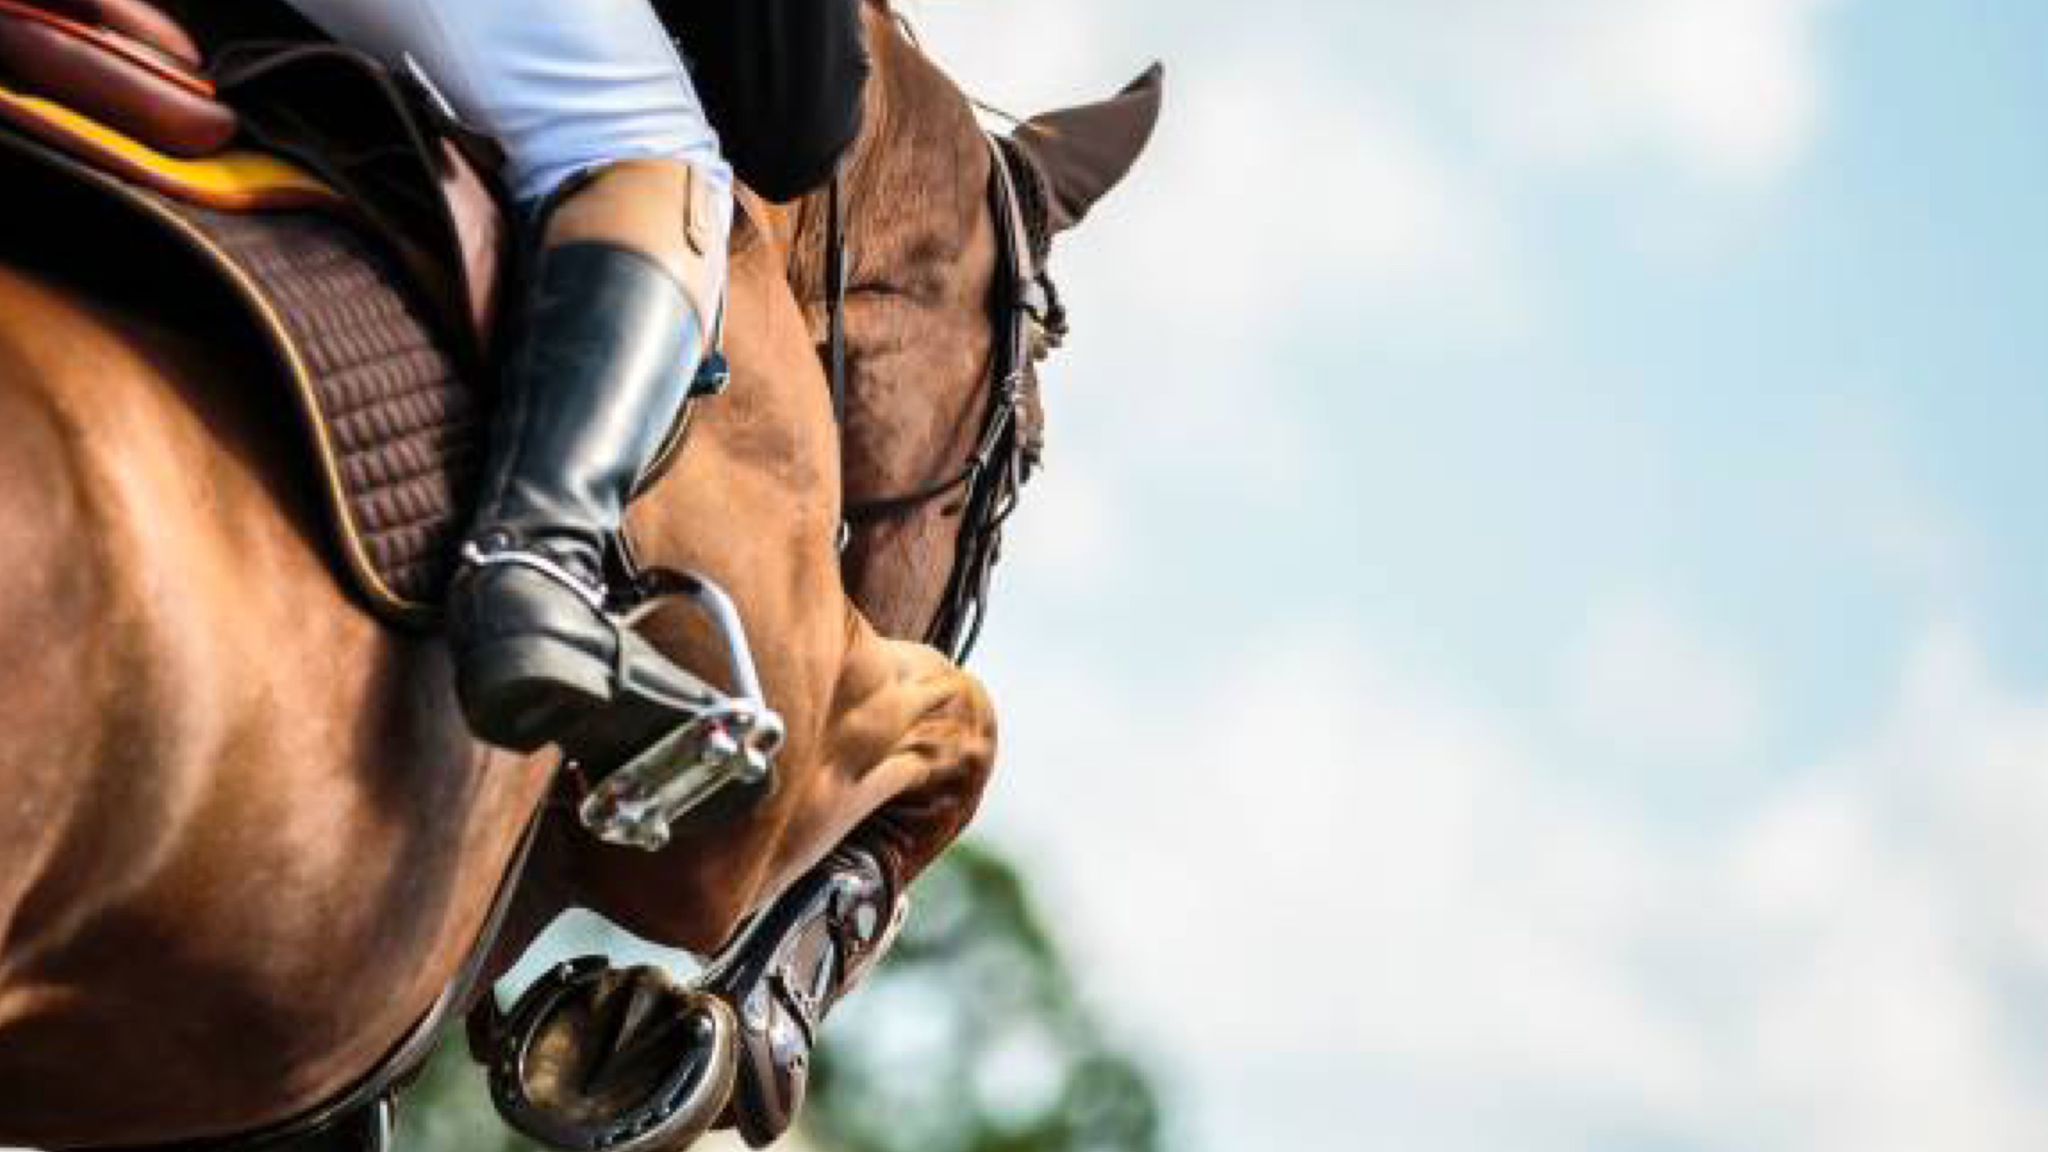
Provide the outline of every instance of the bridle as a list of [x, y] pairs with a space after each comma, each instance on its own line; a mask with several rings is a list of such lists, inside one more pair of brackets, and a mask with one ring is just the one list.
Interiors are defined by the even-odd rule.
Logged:
[[[923, 639], [963, 664], [975, 649], [986, 617], [993, 571], [1000, 558], [1003, 531], [1024, 486], [1039, 465], [1043, 431], [1039, 424], [1034, 363], [1067, 335], [1066, 314], [1046, 267], [1047, 237], [1041, 179], [1015, 145], [990, 132], [985, 134], [992, 160], [989, 199], [999, 239], [990, 306], [995, 332], [989, 376], [990, 395], [974, 450], [959, 467], [930, 484], [902, 494], [850, 502], [845, 511], [842, 541], [854, 530], [916, 512], [934, 501], [960, 491], [962, 521], [947, 585]], [[828, 194], [826, 253], [826, 358], [835, 414], [843, 426], [848, 378], [845, 313], [849, 266], [843, 175], [835, 176]], [[1040, 209], [1035, 227], [1026, 203]]]

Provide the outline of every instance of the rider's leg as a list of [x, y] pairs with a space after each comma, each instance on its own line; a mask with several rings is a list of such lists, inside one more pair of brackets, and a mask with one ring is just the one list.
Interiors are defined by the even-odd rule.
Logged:
[[452, 592], [449, 621], [460, 695], [473, 729], [491, 742], [523, 750], [560, 737], [584, 718], [608, 708], [628, 679], [673, 704], [702, 703], [702, 686], [672, 667], [634, 634], [616, 627], [599, 609], [604, 543], [619, 529], [631, 490], [670, 430], [707, 345], [719, 294], [728, 198], [690, 167], [666, 161], [634, 160], [610, 164], [562, 199], [549, 218], [507, 364], [482, 497]]
[[614, 627], [600, 610], [602, 549], [621, 523], [626, 498], [673, 424], [706, 348], [723, 287], [732, 179], [681, 60], [645, 0], [292, 0], [344, 42], [421, 72], [466, 122], [497, 139], [509, 155], [508, 181], [541, 234], [507, 364], [480, 507], [451, 596], [450, 631], [464, 707], [479, 736], [523, 751], [545, 743], [612, 703], [628, 680], [660, 699], [684, 698], [698, 687], [632, 634]]

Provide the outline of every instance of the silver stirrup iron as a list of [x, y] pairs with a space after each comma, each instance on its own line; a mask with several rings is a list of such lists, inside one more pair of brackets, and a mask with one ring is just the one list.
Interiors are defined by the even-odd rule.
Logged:
[[632, 624], [654, 611], [661, 600], [680, 596], [690, 601], [711, 623], [726, 647], [728, 668], [736, 693], [722, 698], [637, 754], [593, 785], [578, 809], [584, 827], [605, 842], [655, 852], [669, 844], [671, 824], [731, 786], [765, 790], [773, 785], [773, 758], [786, 740], [784, 720], [766, 703], [739, 613], [729, 596], [718, 586], [696, 574], [655, 569], [642, 574], [638, 591], [640, 601], [626, 619]]

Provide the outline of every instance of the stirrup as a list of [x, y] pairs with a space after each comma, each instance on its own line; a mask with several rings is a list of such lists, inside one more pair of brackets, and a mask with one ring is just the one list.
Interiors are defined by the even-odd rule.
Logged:
[[739, 613], [728, 595], [717, 585], [692, 573], [652, 568], [640, 573], [624, 601], [613, 605], [630, 627], [672, 599], [685, 598], [710, 622], [724, 644], [733, 695], [714, 691], [713, 701], [615, 763], [602, 763], [615, 753], [579, 751], [580, 740], [564, 740], [568, 768], [590, 782], [577, 814], [584, 827], [605, 842], [655, 852], [669, 844], [671, 825], [730, 787], [765, 794], [774, 787], [773, 759], [787, 737], [784, 721], [766, 702]]

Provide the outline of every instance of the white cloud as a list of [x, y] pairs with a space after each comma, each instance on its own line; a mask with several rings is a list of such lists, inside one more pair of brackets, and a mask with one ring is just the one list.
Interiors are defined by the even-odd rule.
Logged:
[[1739, 654], [1654, 599], [1639, 597], [1604, 606], [1596, 615], [1566, 671], [1567, 710], [1581, 736], [1611, 754], [1644, 765], [1699, 767], [1731, 764], [1755, 746], [1761, 712], [1755, 672]]
[[[1183, 1070], [1211, 1138], [1282, 1123], [1291, 1148], [1353, 1149], [1358, 1131], [1398, 1131], [1417, 1152], [1487, 1146], [1474, 1132], [1533, 1148], [1603, 1146], [1594, 1135], [1621, 1127], [1694, 1148], [1750, 1152], [1864, 1152], [1939, 1147], [2020, 1151], [2048, 1142], [2048, 1108], [2025, 1072], [2048, 1059], [2017, 1006], [2048, 994], [2048, 840], [2048, 705], [2001, 691], [1965, 638], [1939, 632], [1910, 659], [1886, 724], [1829, 761], [1787, 773], [1722, 832], [1663, 832], [1632, 796], [1585, 791], [1547, 750], [1500, 728], [1485, 712], [1401, 682], [1337, 635], [1241, 654], [1217, 682], [1079, 683], [998, 668], [1015, 782], [1003, 780], [994, 809], [1003, 832], [1046, 863], [1051, 899], [1066, 914], [1096, 988]], [[1256, 1065], [1265, 1080], [1349, 1078], [1349, 1091], [1319, 1097], [1314, 1124], [1286, 1121], [1240, 1081]], [[1484, 1117], [1466, 1115], [1459, 1100], [1488, 1100]]]
[[1335, 77], [1302, 67], [1304, 49], [1288, 41], [1263, 38], [1238, 45], [1228, 63], [1181, 91], [1145, 178], [1165, 192], [1143, 216], [1123, 219], [1096, 245], [1118, 249], [1131, 297], [1169, 313], [1234, 324], [1261, 307], [1312, 312], [1340, 285], [1345, 295], [1410, 293], [1447, 283], [1471, 284], [1494, 263], [1492, 207], [1472, 196], [1446, 161], [1398, 111], [1347, 94]]
[[1449, 0], [1426, 4], [1294, 3], [1258, 6], [1211, 0], [1156, 10], [1146, 5], [1106, 6], [1086, 0], [1037, 0], [1030, 4], [918, 3], [909, 9], [928, 40], [970, 87], [1024, 110], [1089, 95], [1152, 55], [1169, 59], [1176, 95], [1227, 90], [1260, 129], [1247, 137], [1211, 128], [1219, 151], [1291, 132], [1299, 92], [1318, 92], [1336, 106], [1380, 106], [1394, 119], [1413, 125], [1426, 110], [1466, 116], [1509, 159], [1544, 164], [1655, 158], [1706, 176], [1758, 181], [1776, 176], [1798, 160], [1816, 135], [1825, 113], [1823, 32], [1840, 0]]
[[[1110, 663], [1031, 647], [1022, 632], [988, 651], [1007, 741], [990, 819], [1035, 862], [1101, 996], [1184, 1071], [1208, 1147], [1527, 1149], [1671, 1146], [1733, 1152], [1842, 1152], [1905, 1148], [2032, 1149], [2048, 1142], [2048, 1112], [2027, 1074], [2048, 1064], [2048, 1042], [2024, 1031], [2018, 1009], [2048, 988], [2048, 709], [2002, 689], [1963, 637], [1938, 633], [1904, 668], [1888, 720], [1819, 763], [1769, 763], [1762, 671], [1748, 653], [1654, 598], [1620, 604], [1593, 621], [1554, 688], [1558, 713], [1520, 719], [1422, 683], [1361, 646], [1342, 617], [1274, 638], [1232, 628], [1217, 586], [1175, 573], [1151, 576], [1189, 603], [1183, 650]], [[1071, 518], [1084, 526], [1066, 552], [1020, 537], [1016, 563], [1078, 574], [1092, 538], [1117, 537], [1121, 572], [1153, 572], [1156, 560], [1126, 536], [1167, 502], [1143, 483], [1253, 487], [1280, 509], [1342, 485], [1317, 486], [1322, 382], [1276, 378], [1304, 321], [1430, 317], [1471, 340], [1542, 300], [1524, 287], [1517, 227], [1546, 217], [1522, 200], [1629, 169], [1710, 194], [1780, 181], [1810, 150], [1827, 114], [1822, 43], [1832, 0], [1448, 0], [1432, 4], [1036, 3], [947, 5], [958, 33], [932, 37], [971, 83], [1025, 109], [1100, 92], [1156, 52], [1172, 66], [1167, 120], [1138, 185], [1060, 256], [1081, 331], [1051, 376], [1055, 450], [1099, 465], [1064, 491], [1073, 508], [1041, 521], [1048, 536]], [[1954, 552], [1941, 515], [1846, 473], [1843, 525], [1908, 582], [1946, 587]], [[1675, 819], [1645, 789], [1713, 780], [1718, 763], [1745, 775], [1712, 826]], [[1620, 788], [1537, 735], [1560, 728], [1623, 753], [1642, 770]]]
[[1120, 79], [1119, 71], [1136, 72], [1135, 62], [1124, 59], [1128, 27], [1119, 25], [1117, 13], [1106, 6], [1078, 0], [1037, 0], [1031, 3], [995, 3], [976, 0], [899, 0], [898, 9], [907, 15], [919, 39], [969, 92], [1016, 115], [1027, 115], [1059, 103], [1107, 94]]
[[1060, 453], [1056, 464], [1031, 480], [1028, 497], [1011, 521], [1005, 537], [1006, 577], [1022, 568], [1047, 592], [1070, 593], [1097, 587], [1128, 574], [1131, 563], [1129, 504], [1116, 498], [1092, 461], [1083, 453]]
[[1579, 163], [1647, 154], [1675, 161], [1704, 175], [1745, 180], [1774, 178], [1799, 158], [1814, 136], [1822, 108], [1820, 22], [1833, 0], [1554, 0], [1539, 5], [1496, 0], [1469, 0], [1436, 8], [1437, 32], [1476, 93], [1489, 130], [1510, 152], [1537, 161]]
[[2048, 959], [2035, 912], [2048, 898], [2048, 858], [2039, 830], [2048, 826], [2048, 707], [1998, 686], [1973, 643], [1953, 629], [1936, 628], [1908, 662], [1894, 714], [1864, 746], [1814, 772], [1763, 813], [1725, 855], [1723, 923], [1741, 934], [1755, 992], [1741, 1004], [1744, 1042], [1735, 1052], [1754, 1068], [1756, 1101], [1789, 1148], [1902, 1150], [1935, 1146], [1992, 1150], [2038, 1148], [2048, 1136], [2048, 1111], [2033, 1073], [2048, 1056], [2048, 1043], [2027, 1023], [2048, 987]]
[[1848, 401], [1829, 414], [1829, 437], [1813, 449], [1822, 522], [1846, 532], [1874, 569], [1939, 612], [1951, 612], [1982, 597], [1989, 544], [1971, 532], [1972, 518], [1939, 498], [1940, 486], [1929, 481], [1926, 460], [1910, 446], [1911, 437], [1861, 405]]
[[1495, 230], [1491, 206], [1473, 196], [1398, 101], [1369, 98], [1354, 85], [1311, 21], [1265, 21], [1211, 11], [1167, 24], [1122, 22], [1098, 4], [1056, 0], [1009, 9], [935, 4], [914, 10], [925, 39], [971, 89], [989, 91], [1020, 112], [1102, 96], [1154, 54], [1169, 61], [1167, 111], [1138, 178], [1157, 191], [1142, 214], [1118, 213], [1115, 227], [1091, 227], [1087, 246], [1108, 253], [1088, 268], [1098, 282], [1107, 273], [1119, 299], [1135, 302], [1195, 330], [1219, 321], [1250, 329], [1253, 310], [1300, 310], [1333, 285], [1391, 293], [1423, 287], [1482, 268]]
[[[1323, 1067], [1370, 1058], [1465, 1079], [1474, 1071], [1622, 1100], [1650, 1097], [1683, 1107], [1698, 1076], [1674, 1023], [1641, 995], [1615, 937], [1653, 912], [1660, 862], [1623, 826], [1554, 796], [1540, 796], [1524, 756], [1476, 715], [1408, 692], [1335, 638], [1243, 658], [1233, 674], [1187, 701], [1158, 684], [1157, 711], [1103, 696], [1101, 684], [1064, 686], [1045, 676], [997, 682], [1018, 738], [1005, 750], [1008, 763], [1031, 766], [1032, 779], [1004, 789], [996, 808], [1008, 828], [1053, 856], [1091, 947], [1090, 975], [1201, 1073], [1203, 1061], [1263, 1054]], [[1332, 1139], [1369, 1118], [1331, 1116]], [[1057, 749], [1034, 737], [1059, 733]]]
[[[1134, 176], [1059, 253], [1055, 264], [1076, 318], [1076, 337], [1050, 368], [1056, 453], [1072, 442], [1062, 382], [1087, 380], [1089, 417], [1105, 442], [1131, 448], [1131, 478], [1105, 477], [1120, 488], [1146, 479], [1175, 495], [1228, 476], [1234, 494], [1285, 509], [1347, 445], [1313, 418], [1323, 392], [1349, 383], [1304, 375], [1289, 353], [1305, 339], [1356, 332], [1362, 350], [1396, 332], [1413, 343], [1425, 331], [1462, 350], [1501, 346], [1539, 327], [1557, 272], [1529, 268], [1517, 228], [1556, 174], [1650, 157], [1656, 167], [1761, 181], [1791, 165], [1813, 137], [1822, 101], [1817, 39], [1828, 0], [1476, 0], [1386, 5], [1299, 1], [1277, 7], [1204, 0], [1166, 6], [1047, 0], [1018, 4], [927, 1], [909, 6], [924, 40], [970, 89], [1020, 113], [1102, 96], [1155, 56], [1169, 63], [1167, 104], [1158, 139]], [[1691, 229], [1699, 216], [1696, 203], [1680, 213]]]

